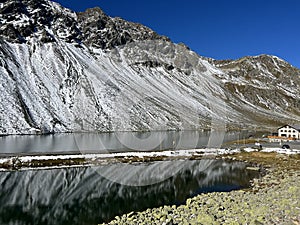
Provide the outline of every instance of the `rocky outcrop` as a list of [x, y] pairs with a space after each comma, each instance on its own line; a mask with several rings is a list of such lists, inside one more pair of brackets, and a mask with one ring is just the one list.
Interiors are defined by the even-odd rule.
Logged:
[[58, 38], [68, 42], [81, 42], [82, 39], [80, 30], [76, 21], [76, 14], [70, 10], [66, 9], [55, 3], [44, 0], [39, 1], [35, 0], [7, 0], [1, 3], [0, 14], [1, 24], [0, 29], [3, 37], [7, 40], [14, 43], [27, 43], [32, 37], [44, 43], [53, 42]]
[[152, 40], [169, 40], [167, 37], [161, 36], [143, 25], [126, 21], [120, 18], [112, 18], [108, 16], [99, 8], [88, 9], [84, 12], [76, 13], [59, 5], [59, 4], [45, 0], [5, 0], [0, 9], [0, 13], [2, 37], [11, 42], [18, 43], [27, 43], [30, 39], [35, 37], [44, 43], [62, 40], [68, 43], [73, 43], [84, 44], [88, 46], [92, 46], [104, 49], [111, 48], [135, 41]]
[[116, 46], [124, 45], [128, 43], [136, 41], [153, 40], [169, 40], [167, 37], [161, 36], [156, 33], [152, 30], [140, 24], [126, 21], [120, 18], [112, 18], [108, 16], [99, 8], [94, 8], [92, 9], [88, 9], [84, 12], [78, 14], [78, 21], [80, 25], [83, 35], [83, 42], [88, 46], [92, 45], [92, 46], [104, 49], [110, 49]]

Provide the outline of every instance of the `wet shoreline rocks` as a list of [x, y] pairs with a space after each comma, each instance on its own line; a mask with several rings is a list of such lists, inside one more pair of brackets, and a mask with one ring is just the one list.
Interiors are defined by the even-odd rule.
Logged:
[[[242, 153], [234, 156], [234, 160], [240, 160], [260, 164], [266, 168], [267, 174], [261, 178], [252, 180], [252, 187], [245, 190], [241, 190], [228, 192], [218, 192], [202, 194], [186, 200], [186, 204], [179, 206], [164, 206], [152, 209], [148, 209], [142, 212], [133, 212], [122, 216], [118, 216], [108, 224], [160, 224], [164, 225], [181, 224], [249, 224], [257, 225], [262, 224], [300, 225], [300, 170], [299, 166], [300, 159], [300, 155], [290, 156], [273, 153]], [[232, 156], [227, 156], [232, 159]]]

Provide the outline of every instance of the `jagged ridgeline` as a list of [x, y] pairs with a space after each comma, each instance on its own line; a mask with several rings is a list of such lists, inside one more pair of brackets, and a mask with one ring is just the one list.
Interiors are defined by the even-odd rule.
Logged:
[[0, 134], [43, 133], [54, 132], [150, 130], [186, 129], [255, 127], [259, 128], [300, 121], [299, 100], [300, 71], [275, 56], [264, 55], [256, 57], [248, 57], [237, 60], [218, 61], [201, 57], [183, 44], [175, 44], [169, 39], [140, 24], [129, 22], [119, 18], [111, 18], [99, 8], [88, 9], [84, 12], [76, 13], [54, 2], [45, 0], [9, 0], [0, 2]]

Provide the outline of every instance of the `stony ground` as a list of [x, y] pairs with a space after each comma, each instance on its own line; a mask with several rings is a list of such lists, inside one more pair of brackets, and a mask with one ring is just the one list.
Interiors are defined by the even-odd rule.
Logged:
[[224, 156], [223, 157], [256, 163], [262, 165], [266, 168], [267, 174], [261, 178], [253, 180], [252, 187], [246, 190], [216, 193], [202, 194], [187, 200], [185, 205], [177, 206], [164, 206], [159, 208], [149, 209], [143, 212], [133, 212], [116, 218], [108, 224], [148, 224], [160, 224], [164, 225], [181, 224], [223, 224], [230, 225], [241, 224], [258, 225], [263, 224], [300, 225], [300, 155], [289, 156], [287, 155], [281, 155], [274, 153], [263, 153], [255, 152], [253, 153], [241, 153], [236, 155]]

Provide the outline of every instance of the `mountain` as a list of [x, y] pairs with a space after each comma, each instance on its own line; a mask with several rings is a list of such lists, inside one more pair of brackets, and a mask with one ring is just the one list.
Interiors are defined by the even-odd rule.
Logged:
[[265, 55], [260, 55], [253, 57], [246, 57], [236, 60], [208, 60], [214, 65], [223, 71], [227, 75], [218, 77], [225, 82], [225, 87], [231, 95], [231, 101], [230, 105], [236, 110], [244, 115], [249, 121], [253, 121], [258, 124], [263, 123], [275, 124], [282, 123], [294, 123], [299, 120], [300, 112], [300, 70], [292, 66], [285, 61], [275, 56]]
[[89, 9], [84, 12], [76, 13], [54, 2], [46, 0], [4, 0], [0, 4], [0, 134], [25, 134], [32, 133], [137, 130], [197, 129], [212, 128], [218, 129], [231, 128], [266, 127], [300, 121], [299, 111], [297, 107], [300, 97], [298, 89], [300, 71], [279, 58], [272, 56], [247, 57], [242, 59], [219, 61], [201, 57], [183, 44], [175, 44], [167, 37], [160, 35], [143, 25], [126, 21], [120, 18], [111, 18], [98, 8]]

